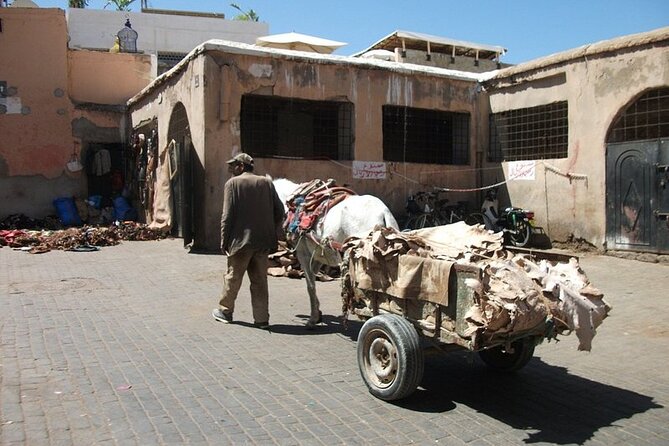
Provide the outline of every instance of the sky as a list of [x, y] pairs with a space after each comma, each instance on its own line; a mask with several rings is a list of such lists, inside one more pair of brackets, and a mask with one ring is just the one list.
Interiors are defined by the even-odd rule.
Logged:
[[[270, 34], [278, 34], [292, 31], [348, 43], [333, 54], [350, 55], [365, 49], [395, 30], [412, 31], [481, 44], [502, 46], [509, 51], [500, 59], [505, 63], [516, 64], [603, 40], [669, 26], [669, 0], [566, 0], [556, 1], [534, 0], [508, 0], [504, 1], [482, 0], [404, 0], [330, 0], [326, 1], [306, 0], [235, 0], [244, 10], [253, 9], [262, 21], [269, 24]], [[233, 18], [238, 12], [229, 5], [233, 1], [205, 0], [184, 2], [175, 0], [149, 0], [149, 8], [225, 13], [226, 18]], [[63, 0], [32, 0], [41, 7], [57, 7], [66, 9], [68, 2]], [[102, 9], [107, 2], [103, 0], [89, 0], [87, 8]], [[140, 12], [140, 0], [135, 0], [130, 9], [134, 12]], [[115, 9], [112, 4], [106, 9]]]

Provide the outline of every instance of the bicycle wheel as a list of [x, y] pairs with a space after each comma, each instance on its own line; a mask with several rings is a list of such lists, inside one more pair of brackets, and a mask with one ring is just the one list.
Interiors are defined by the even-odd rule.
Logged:
[[463, 202], [459, 202], [460, 204], [455, 208], [453, 213], [454, 219], [453, 223], [460, 221], [464, 221], [467, 215], [467, 204]]
[[455, 223], [463, 220], [465, 217], [463, 210], [459, 209], [460, 208], [455, 208], [450, 211], [449, 219], [449, 223]]
[[411, 215], [406, 221], [402, 230], [403, 231], [407, 231], [416, 229], [416, 223], [418, 216], [414, 215]]
[[416, 224], [415, 229], [422, 229], [422, 228], [438, 226], [440, 224], [433, 215], [427, 213], [419, 215], [416, 220]]
[[473, 225], [482, 224], [480, 225], [485, 225], [485, 220], [483, 214], [479, 213], [472, 213], [467, 216], [464, 221], [468, 225], [472, 226]]

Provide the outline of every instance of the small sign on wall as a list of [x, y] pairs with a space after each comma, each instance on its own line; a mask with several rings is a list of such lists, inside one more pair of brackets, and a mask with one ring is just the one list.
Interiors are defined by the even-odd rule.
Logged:
[[508, 167], [508, 180], [534, 180], [535, 178], [536, 163], [532, 160], [533, 161], [521, 161], [509, 162]]
[[360, 179], [386, 179], [386, 162], [358, 161], [352, 161], [352, 174], [353, 178]]

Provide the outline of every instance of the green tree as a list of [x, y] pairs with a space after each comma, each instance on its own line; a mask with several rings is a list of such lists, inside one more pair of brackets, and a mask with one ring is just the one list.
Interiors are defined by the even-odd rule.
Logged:
[[88, 4], [88, 0], [69, 0], [67, 5], [71, 8], [85, 8]]
[[240, 12], [240, 13], [232, 19], [236, 20], [247, 21], [252, 21], [257, 22], [259, 21], [259, 17], [256, 12], [252, 8], [245, 12], [238, 4], [232, 3], [229, 5]]
[[106, 7], [111, 5], [115, 6], [118, 11], [130, 11], [130, 5], [136, 0], [108, 0], [104, 7], [105, 9]]

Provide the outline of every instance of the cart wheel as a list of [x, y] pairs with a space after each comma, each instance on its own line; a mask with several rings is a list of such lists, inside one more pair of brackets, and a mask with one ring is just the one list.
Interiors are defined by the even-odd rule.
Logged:
[[370, 392], [377, 398], [388, 401], [402, 399], [413, 393], [422, 379], [424, 368], [424, 361], [418, 333], [409, 321], [400, 316], [392, 314], [382, 314], [374, 317], [365, 322], [359, 334], [357, 350], [358, 364], [361, 375]]
[[535, 346], [534, 338], [530, 337], [526, 337], [511, 343], [512, 349], [512, 353], [506, 352], [504, 345], [485, 350], [478, 351], [480, 357], [486, 365], [497, 371], [506, 372], [511, 372], [519, 370], [527, 364], [532, 357], [534, 352]]

